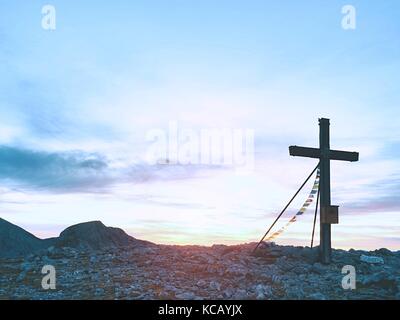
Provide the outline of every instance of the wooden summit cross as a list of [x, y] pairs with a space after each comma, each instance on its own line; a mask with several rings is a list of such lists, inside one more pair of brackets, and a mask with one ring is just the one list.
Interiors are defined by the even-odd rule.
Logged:
[[351, 152], [334, 150], [330, 150], [329, 119], [321, 118], [319, 121], [320, 130], [319, 139], [319, 148], [313, 148], [294, 146], [289, 146], [289, 152], [291, 156], [299, 156], [303, 157], [316, 158], [320, 159], [320, 213], [320, 258], [323, 263], [330, 263], [331, 259], [331, 224], [338, 224], [338, 206], [331, 206], [331, 200], [330, 177], [330, 160], [338, 160], [356, 162], [359, 158], [359, 154], [356, 152]]

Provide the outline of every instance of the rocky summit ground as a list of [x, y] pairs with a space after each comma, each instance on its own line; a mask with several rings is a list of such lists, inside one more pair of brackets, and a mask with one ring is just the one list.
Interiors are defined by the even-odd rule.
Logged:
[[[144, 242], [100, 250], [65, 247], [52, 247], [18, 258], [4, 258], [0, 260], [0, 299], [400, 299], [400, 253], [382, 249], [371, 252], [353, 250], [347, 251], [333, 250], [333, 264], [323, 265], [317, 262], [317, 248], [281, 246], [270, 244], [262, 247], [256, 255], [252, 255], [253, 244], [229, 246], [217, 245], [211, 247], [193, 246], [174, 246], [156, 245]], [[41, 285], [42, 277], [41, 270], [43, 266], [51, 264], [56, 268], [56, 290], [44, 290]], [[356, 290], [346, 290], [342, 289], [342, 268], [346, 265], [353, 265], [356, 271]], [[362, 255], [379, 257], [381, 262], [376, 264], [360, 261]]]

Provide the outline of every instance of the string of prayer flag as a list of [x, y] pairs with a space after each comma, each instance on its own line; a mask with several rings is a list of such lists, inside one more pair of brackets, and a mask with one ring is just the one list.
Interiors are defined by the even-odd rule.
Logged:
[[320, 178], [320, 170], [318, 167], [317, 171], [316, 178], [311, 191], [310, 192], [307, 198], [298, 212], [281, 228], [277, 231], [275, 232], [266, 239], [266, 241], [270, 241], [274, 239], [281, 234], [293, 223], [297, 221], [297, 217], [302, 215], [306, 212], [307, 208], [311, 205], [314, 200], [314, 195], [317, 194], [319, 186]]

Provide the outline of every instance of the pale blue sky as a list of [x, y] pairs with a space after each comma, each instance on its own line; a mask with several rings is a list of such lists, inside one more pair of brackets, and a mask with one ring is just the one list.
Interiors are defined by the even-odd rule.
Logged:
[[[318, 117], [331, 117], [332, 147], [360, 151], [360, 163], [336, 163], [332, 165], [333, 201], [341, 206], [341, 224], [334, 227], [334, 245], [338, 247], [368, 247], [383, 246], [400, 249], [400, 201], [398, 197], [400, 186], [400, 92], [400, 3], [396, 1], [207, 1], [102, 1], [29, 1], [16, 0], [0, 2], [0, 165], [1, 217], [23, 226], [40, 236], [54, 236], [69, 224], [90, 220], [103, 220], [106, 224], [122, 227], [134, 236], [152, 241], [170, 243], [230, 243], [256, 240], [314, 165], [314, 160], [289, 158], [287, 147], [292, 144], [316, 146], [318, 142]], [[231, 169], [208, 166], [151, 166], [143, 161], [147, 146], [145, 133], [154, 128], [167, 129], [169, 121], [177, 121], [181, 127], [197, 130], [204, 128], [249, 128], [255, 131], [255, 170], [247, 175], [240, 175]], [[308, 245], [312, 216], [311, 212], [277, 242]], [[57, 30], [47, 31], [41, 28], [41, 7], [50, 3], [56, 7]], [[343, 30], [341, 8], [348, 3], [357, 9], [357, 26], [355, 30]], [[302, 204], [308, 189], [291, 209]]]

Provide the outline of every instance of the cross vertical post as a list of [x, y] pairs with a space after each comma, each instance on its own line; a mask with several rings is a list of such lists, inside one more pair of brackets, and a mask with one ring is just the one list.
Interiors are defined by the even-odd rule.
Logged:
[[[319, 120], [320, 132], [319, 141], [321, 154], [320, 161], [320, 212], [331, 205], [330, 175], [330, 157], [329, 159], [330, 145], [329, 128], [330, 126], [329, 119], [323, 118]], [[325, 223], [320, 219], [320, 258], [323, 263], [330, 263], [331, 259], [331, 224]]]

